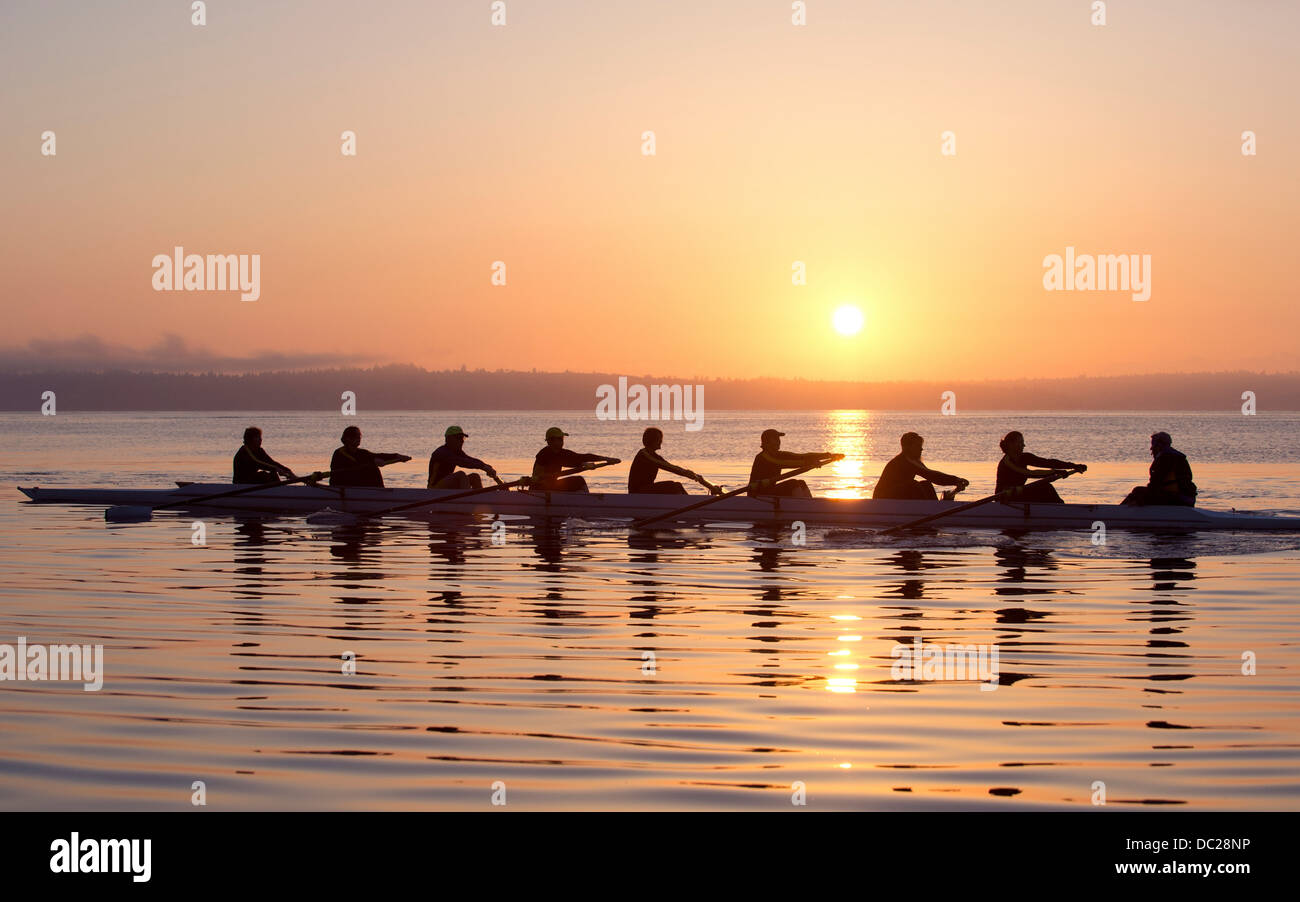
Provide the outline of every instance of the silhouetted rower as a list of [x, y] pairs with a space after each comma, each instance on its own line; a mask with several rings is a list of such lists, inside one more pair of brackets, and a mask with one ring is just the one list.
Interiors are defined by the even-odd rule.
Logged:
[[1153, 459], [1149, 472], [1148, 485], [1135, 487], [1122, 503], [1128, 505], [1146, 506], [1165, 505], [1190, 507], [1195, 505], [1198, 489], [1192, 479], [1192, 472], [1189, 462], [1184, 454], [1172, 448], [1170, 434], [1163, 432], [1157, 432], [1151, 436], [1150, 449]]
[[758, 487], [749, 490], [749, 495], [760, 495], [811, 498], [811, 491], [803, 480], [792, 479], [776, 484], [783, 470], [796, 469], [815, 464], [843, 459], [844, 455], [825, 452], [813, 452], [799, 453], [781, 450], [781, 438], [786, 434], [773, 429], [762, 431], [760, 438], [760, 452], [754, 457], [749, 478], [749, 484], [763, 483]]
[[[1086, 472], [1086, 465], [1056, 459], [1042, 458], [1024, 450], [1025, 443], [1021, 431], [1011, 431], [999, 443], [1004, 454], [997, 466], [995, 492], [1000, 493], [1006, 490], [1014, 490], [1007, 500], [1011, 502], [1065, 503], [1051, 483], [1040, 483], [1025, 488], [1027, 480], [1048, 477], [1061, 473]], [[1033, 470], [1035, 466], [1049, 469]]]
[[498, 475], [492, 466], [476, 458], [467, 455], [463, 450], [464, 441], [469, 437], [460, 426], [453, 425], [446, 429], [444, 435], [445, 443], [433, 451], [429, 460], [427, 488], [432, 489], [482, 489], [481, 476], [457, 471], [457, 467], [480, 470], [501, 485]]
[[342, 446], [334, 451], [331, 459], [329, 484], [333, 486], [368, 487], [383, 488], [384, 484], [380, 468], [380, 464], [409, 461], [410, 456], [394, 453], [375, 453], [360, 447], [362, 432], [357, 426], [348, 426], [341, 435]]
[[563, 447], [567, 434], [557, 427], [551, 427], [546, 432], [546, 446], [536, 454], [532, 477], [534, 481], [530, 488], [548, 491], [587, 492], [588, 488], [585, 480], [582, 476], [556, 477], [563, 470], [597, 462], [618, 463], [619, 459], [600, 455], [577, 453]]
[[293, 471], [273, 459], [262, 448], [262, 431], [257, 427], [248, 427], [244, 433], [244, 443], [234, 456], [232, 481], [237, 484], [245, 484], [278, 482], [280, 476], [295, 478]]
[[916, 433], [907, 432], [900, 439], [901, 452], [887, 463], [873, 490], [873, 499], [886, 500], [938, 500], [933, 485], [956, 486], [958, 491], [965, 489], [970, 483], [965, 479], [928, 468], [922, 462], [923, 438]]
[[663, 431], [655, 427], [649, 427], [643, 431], [643, 446], [634, 457], [629, 469], [628, 494], [687, 494], [686, 486], [676, 481], [656, 481], [659, 469], [664, 470], [700, 483], [716, 495], [721, 490], [693, 471], [671, 464], [658, 453], [663, 441]]

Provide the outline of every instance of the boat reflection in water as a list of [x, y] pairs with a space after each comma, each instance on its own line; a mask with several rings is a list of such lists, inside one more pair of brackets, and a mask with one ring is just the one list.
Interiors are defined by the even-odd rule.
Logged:
[[[453, 522], [444, 522], [437, 518], [431, 518], [426, 525], [429, 539], [427, 546], [433, 558], [445, 561], [449, 568], [458, 568], [467, 564], [467, 552], [481, 550], [490, 546], [490, 537], [492, 524]], [[436, 578], [440, 575], [436, 569], [431, 574]]]
[[540, 571], [559, 573], [564, 571], [563, 563], [565, 548], [569, 535], [562, 521], [550, 520], [532, 521], [521, 529], [526, 537], [540, 563], [526, 563], [525, 566]]
[[[1196, 561], [1185, 557], [1162, 557], [1150, 558], [1147, 564], [1152, 582], [1149, 590], [1158, 596], [1151, 599], [1151, 608], [1134, 612], [1135, 619], [1147, 621], [1150, 625], [1144, 654], [1151, 671], [1146, 678], [1162, 685], [1147, 688], [1150, 693], [1181, 695], [1183, 691], [1172, 684], [1192, 679], [1196, 675], [1192, 670], [1195, 657], [1189, 643], [1172, 637], [1183, 634], [1194, 619], [1195, 606], [1186, 604], [1185, 597], [1197, 588], [1190, 583], [1196, 580]], [[1164, 717], [1147, 722], [1153, 728], [1174, 728]]]
[[1149, 560], [1149, 566], [1153, 582], [1152, 591], [1168, 592], [1175, 596], [1192, 591], [1196, 588], [1188, 584], [1196, 579], [1196, 562], [1186, 557], [1156, 557]]
[[940, 566], [936, 563], [927, 563], [921, 550], [899, 550], [888, 558], [888, 563], [903, 573], [905, 577], [901, 582], [891, 585], [884, 591], [884, 595], [907, 599], [921, 599], [924, 595], [924, 580], [915, 577], [914, 574], [920, 574], [927, 570]]
[[[628, 569], [626, 583], [636, 591], [626, 599], [636, 606], [628, 612], [628, 618], [653, 619], [666, 612], [671, 613], [673, 602], [678, 601], [681, 591], [681, 568], [698, 566], [711, 560], [715, 543], [707, 531], [670, 529], [644, 530], [628, 529], [626, 537]], [[659, 649], [644, 645], [637, 650], [659, 653]]]
[[267, 547], [271, 544], [264, 521], [259, 517], [241, 517], [236, 519], [233, 563], [236, 573], [248, 577], [248, 581], [239, 583], [234, 589], [236, 594], [251, 598], [262, 598], [271, 587], [266, 578], [267, 566], [270, 562], [267, 556]]
[[[352, 564], [359, 564], [365, 562], [377, 562], [379, 558], [378, 551], [379, 539], [382, 533], [382, 527], [363, 520], [356, 524], [332, 527], [329, 532], [331, 543], [327, 551], [331, 557]], [[375, 578], [371, 575], [357, 575], [353, 578]], [[339, 576], [353, 575], [353, 570]], [[373, 553], [367, 554], [367, 545]]]
[[[1015, 544], [1000, 546], [994, 549], [994, 556], [1002, 571], [999, 582], [1003, 584], [995, 589], [996, 594], [1008, 596], [1041, 595], [1052, 595], [1059, 590], [1051, 588], [1054, 581], [1046, 575], [1060, 569], [1060, 563], [1054, 558], [1052, 549], [1025, 545], [1019, 541], [1026, 533], [1005, 531], [1001, 534], [1017, 539]], [[1040, 575], [1031, 575], [1031, 571], [1039, 571]]]

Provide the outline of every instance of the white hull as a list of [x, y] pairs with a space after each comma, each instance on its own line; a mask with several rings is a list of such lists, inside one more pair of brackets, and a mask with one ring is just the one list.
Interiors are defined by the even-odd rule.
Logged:
[[[403, 513], [410, 518], [450, 514], [470, 514], [597, 519], [638, 519], [672, 511], [704, 496], [555, 493], [496, 491], [442, 504], [436, 501], [457, 492], [402, 488], [336, 488], [298, 484], [272, 488], [190, 507], [216, 511], [306, 515], [326, 508], [352, 513], [368, 513], [415, 501], [432, 502], [427, 506]], [[943, 519], [942, 528], [1030, 529], [1034, 530], [1091, 529], [1100, 521], [1108, 529], [1300, 531], [1300, 518], [1180, 507], [1130, 507], [1100, 504], [988, 504]], [[876, 501], [865, 499], [797, 499], [736, 496], [683, 515], [680, 519], [691, 522], [803, 522], [811, 526], [881, 528], [901, 524], [957, 506], [964, 502]], [[156, 506], [239, 488], [228, 484], [190, 484], [181, 488], [148, 490], [79, 488], [63, 489], [19, 488], [35, 503]]]

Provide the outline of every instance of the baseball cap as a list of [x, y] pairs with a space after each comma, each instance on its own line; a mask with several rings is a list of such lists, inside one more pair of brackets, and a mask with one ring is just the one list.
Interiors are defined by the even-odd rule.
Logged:
[[447, 428], [445, 432], [445, 438], [449, 438], [458, 435], [468, 437], [468, 434], [458, 425], [452, 425]]
[[762, 432], [761, 436], [761, 440], [766, 440], [770, 438], [782, 437], [786, 434], [775, 429], [767, 429]]
[[548, 440], [552, 438], [568, 436], [568, 433], [564, 432], [558, 427], [551, 427], [546, 430], [545, 437]]

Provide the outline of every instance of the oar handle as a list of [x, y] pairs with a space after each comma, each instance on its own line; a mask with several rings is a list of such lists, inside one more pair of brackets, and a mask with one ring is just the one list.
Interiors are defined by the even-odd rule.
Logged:
[[882, 530], [878, 535], [887, 535], [915, 527], [996, 501], [1005, 497], [1015, 494], [1017, 490], [1022, 490], [1032, 485], [1046, 484], [1069, 476], [1072, 472], [1066, 471], [1025, 484], [1007, 489], [990, 496], [912, 521]]

